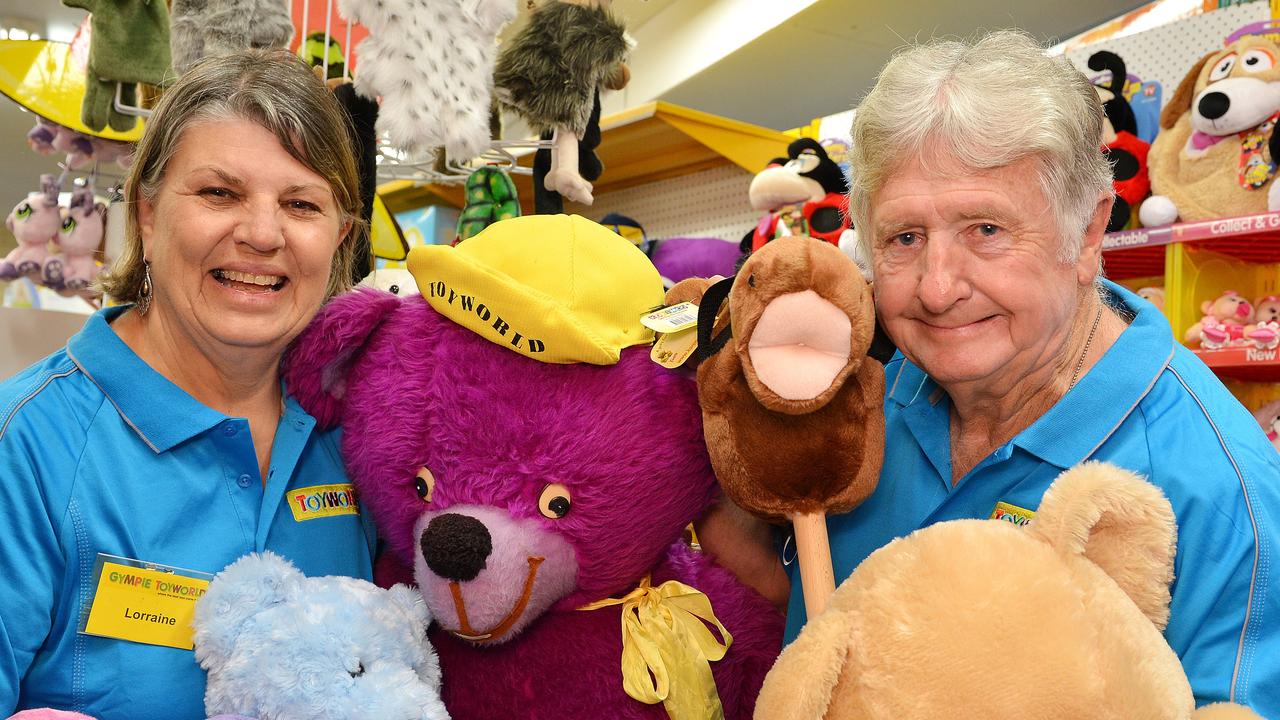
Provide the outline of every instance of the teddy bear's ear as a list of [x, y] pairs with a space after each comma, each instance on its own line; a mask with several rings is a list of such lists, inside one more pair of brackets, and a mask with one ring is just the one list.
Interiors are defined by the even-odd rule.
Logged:
[[208, 590], [197, 602], [192, 623], [194, 630], [195, 657], [205, 670], [222, 665], [234, 649], [236, 639], [248, 621], [262, 611], [286, 601], [301, 589], [306, 577], [288, 561], [270, 552], [248, 554], [230, 564], [211, 581]]
[[1168, 620], [1173, 566], [1176, 549], [1176, 523], [1171, 505], [1158, 488], [1131, 472], [1103, 462], [1088, 462], [1070, 469], [1057, 478], [1045, 494], [1031, 526], [1032, 531], [1042, 536], [1061, 554], [1081, 554], [1096, 564], [1111, 577], [1158, 629], [1163, 629]]
[[1169, 129], [1173, 127], [1181, 116], [1190, 110], [1192, 100], [1195, 94], [1195, 87], [1204, 65], [1216, 52], [1210, 52], [1197, 61], [1180, 83], [1172, 96], [1161, 113], [1160, 120], [1161, 129]]
[[765, 678], [755, 709], [755, 717], [773, 720], [811, 720], [825, 717], [845, 665], [850, 643], [854, 641], [852, 622], [853, 615], [840, 604], [841, 593], [837, 591], [826, 610], [807, 623], [795, 641], [785, 648]]
[[347, 373], [376, 329], [403, 301], [392, 293], [366, 288], [360, 288], [333, 299], [324, 306], [302, 334], [294, 341], [285, 358], [283, 368], [284, 379], [291, 395], [314, 417], [322, 428], [332, 427], [341, 420]]
[[1203, 706], [1193, 713], [1191, 720], [1264, 720], [1261, 716], [1244, 706], [1225, 702]]
[[430, 613], [420, 593], [408, 585], [402, 584], [397, 584], [387, 589], [388, 601], [400, 608], [424, 628], [431, 622]]

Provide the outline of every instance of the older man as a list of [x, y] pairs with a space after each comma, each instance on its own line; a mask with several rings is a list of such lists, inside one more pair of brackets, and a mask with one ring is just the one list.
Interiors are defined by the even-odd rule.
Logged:
[[[1105, 460], [1142, 473], [1165, 492], [1177, 515], [1179, 532], [1168, 641], [1183, 661], [1198, 703], [1229, 699], [1251, 706], [1267, 717], [1280, 717], [1280, 582], [1274, 566], [1280, 545], [1280, 459], [1248, 414], [1201, 362], [1177, 343], [1159, 310], [1100, 276], [1102, 238], [1112, 205], [1111, 172], [1099, 150], [1102, 110], [1093, 87], [1079, 72], [1020, 33], [998, 32], [973, 43], [936, 42], [907, 50], [891, 60], [859, 108], [853, 131], [852, 213], [874, 265], [877, 313], [901, 353], [886, 366], [886, 449], [880, 485], [864, 505], [828, 521], [837, 580], [847, 577], [862, 559], [890, 540], [937, 521], [1000, 515], [1019, 522], [1031, 518], [1047, 486], [1063, 469], [1086, 460]], [[742, 526], [712, 518], [701, 536], [708, 549], [773, 598], [787, 591], [781, 574], [764, 559], [764, 545], [740, 542]], [[806, 620], [798, 582], [790, 583], [788, 638], [793, 638]], [[990, 580], [1013, 591], [1033, 578], [1004, 577], [993, 567]]]

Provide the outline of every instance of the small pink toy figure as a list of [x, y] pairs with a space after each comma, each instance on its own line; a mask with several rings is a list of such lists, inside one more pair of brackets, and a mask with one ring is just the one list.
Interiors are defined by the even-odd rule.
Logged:
[[55, 240], [60, 250], [43, 263], [42, 278], [46, 286], [59, 291], [80, 292], [88, 288], [101, 270], [94, 257], [103, 239], [105, 206], [94, 201], [92, 184], [73, 190], [69, 206], [65, 212]]
[[1273, 400], [1254, 411], [1253, 415], [1276, 449], [1280, 452], [1280, 400]]
[[1244, 340], [1247, 331], [1253, 329], [1254, 308], [1243, 296], [1233, 290], [1226, 290], [1219, 298], [1202, 303], [1201, 310], [1204, 315], [1203, 319], [1190, 327], [1184, 334], [1183, 342], [1190, 344], [1199, 343], [1203, 349], [1218, 349]]
[[26, 276], [39, 281], [44, 262], [48, 256], [48, 243], [55, 238], [62, 222], [58, 204], [59, 187], [53, 175], [41, 175], [41, 192], [30, 194], [11, 211], [6, 220], [6, 226], [18, 241], [18, 247], [11, 251], [0, 263], [0, 280], [11, 280]]

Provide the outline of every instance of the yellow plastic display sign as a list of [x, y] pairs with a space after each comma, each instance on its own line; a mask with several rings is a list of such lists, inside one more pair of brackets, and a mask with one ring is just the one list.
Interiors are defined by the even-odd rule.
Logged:
[[196, 601], [207, 591], [209, 579], [178, 574], [172, 569], [154, 569], [158, 566], [139, 567], [122, 558], [120, 563], [100, 557], [98, 579], [89, 614], [82, 631], [86, 634], [188, 650], [193, 648], [193, 629], [191, 625]]

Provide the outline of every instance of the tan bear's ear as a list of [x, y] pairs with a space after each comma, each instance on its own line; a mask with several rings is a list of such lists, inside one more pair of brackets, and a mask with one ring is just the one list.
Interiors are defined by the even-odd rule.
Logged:
[[1201, 58], [1190, 70], [1180, 83], [1175, 92], [1163, 109], [1160, 118], [1161, 129], [1170, 129], [1175, 125], [1178, 119], [1190, 109], [1192, 100], [1195, 94], [1195, 87], [1199, 76], [1205, 64], [1216, 52], [1210, 52]]
[[1176, 545], [1176, 524], [1171, 506], [1159, 489], [1134, 473], [1106, 463], [1088, 462], [1070, 469], [1057, 478], [1045, 494], [1032, 524], [1033, 530], [1048, 540], [1061, 554], [1083, 554], [1108, 574], [1161, 631], [1168, 621], [1171, 583]]
[[832, 696], [842, 673], [850, 645], [853, 640], [852, 614], [838, 606], [838, 591], [827, 610], [807, 623], [795, 641], [785, 648], [767, 675], [756, 703], [754, 718], [771, 720], [816, 720], [826, 717]]

